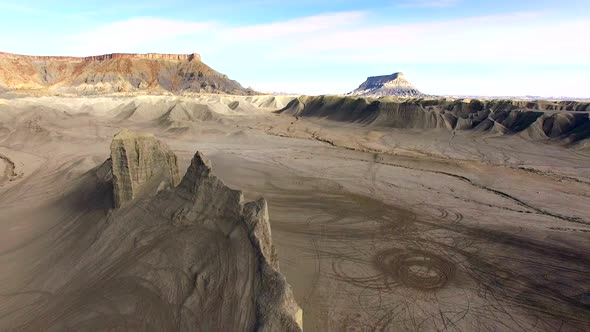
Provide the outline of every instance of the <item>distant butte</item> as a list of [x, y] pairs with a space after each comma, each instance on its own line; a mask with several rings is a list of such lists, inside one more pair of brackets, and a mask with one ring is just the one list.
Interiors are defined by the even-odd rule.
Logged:
[[353, 96], [376, 97], [388, 96], [405, 97], [419, 97], [426, 96], [417, 89], [407, 80], [405, 78], [404, 74], [400, 72], [397, 72], [390, 75], [376, 76], [370, 77], [355, 90], [347, 94]]

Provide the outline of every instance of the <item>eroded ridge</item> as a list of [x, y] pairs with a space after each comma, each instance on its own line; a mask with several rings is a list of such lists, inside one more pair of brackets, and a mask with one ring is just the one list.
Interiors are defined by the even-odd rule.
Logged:
[[[123, 198], [129, 202], [142, 195], [154, 195], [153, 189], [158, 183], [158, 190], [154, 197], [146, 199], [148, 209], [155, 215], [159, 215], [177, 228], [201, 227], [223, 233], [223, 237], [232, 238], [246, 237], [253, 252], [254, 277], [251, 284], [241, 281], [236, 284], [246, 288], [254, 300], [255, 306], [253, 319], [259, 331], [298, 331], [302, 326], [302, 312], [293, 297], [290, 288], [285, 279], [278, 271], [278, 261], [275, 249], [272, 243], [267, 203], [263, 198], [252, 202], [244, 203], [242, 192], [228, 187], [213, 174], [211, 165], [200, 152], [196, 152], [186, 173], [181, 182], [177, 181], [176, 155], [151, 135], [123, 130], [113, 138], [111, 152], [113, 183], [115, 200]], [[193, 290], [184, 303], [192, 303], [196, 310], [202, 309], [195, 303], [200, 303], [200, 292]], [[137, 209], [131, 203], [129, 208], [119, 212], [126, 214]], [[245, 302], [244, 298], [237, 298], [236, 303]], [[246, 305], [244, 312], [249, 313]], [[240, 252], [234, 252], [238, 257]], [[149, 187], [151, 181], [151, 192]]]
[[[17, 308], [2, 312], [0, 323], [5, 330], [43, 330], [54, 331], [73, 330], [192, 331], [301, 331], [302, 311], [294, 299], [290, 286], [278, 269], [277, 257], [272, 243], [267, 203], [263, 198], [245, 204], [242, 192], [228, 187], [214, 175], [211, 165], [199, 151], [195, 154], [182, 180], [176, 181], [176, 156], [153, 136], [124, 130], [113, 139], [112, 158], [86, 173], [79, 180], [80, 185], [54, 203], [59, 207], [88, 205], [84, 215], [63, 216], [52, 230], [60, 240], [57, 246], [52, 240], [45, 256], [38, 260], [40, 274], [22, 284], [13, 292], [0, 292], [4, 308]], [[114, 196], [124, 197], [128, 200], [113, 209], [113, 205], [102, 204]], [[38, 298], [23, 298], [22, 294], [46, 294]]]

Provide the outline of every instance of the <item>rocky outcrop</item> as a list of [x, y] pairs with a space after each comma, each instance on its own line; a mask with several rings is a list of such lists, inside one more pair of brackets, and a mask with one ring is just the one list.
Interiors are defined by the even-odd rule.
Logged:
[[197, 151], [180, 183], [175, 187], [171, 185], [156, 192], [142, 190], [143, 197], [128, 202], [114, 210], [107, 203], [114, 189], [116, 195], [121, 187], [113, 189], [115, 181], [122, 175], [133, 185], [139, 178], [148, 179], [146, 183], [176, 182], [176, 173], [169, 169], [177, 164], [174, 155], [150, 135], [121, 131], [113, 140], [113, 157], [76, 180], [79, 185], [68, 191], [58, 204], [86, 206], [80, 213], [66, 215], [56, 224], [59, 243], [58, 250], [45, 261], [51, 267], [35, 270], [43, 273], [36, 284], [28, 286], [52, 296], [27, 299], [26, 306], [20, 306], [3, 318], [3, 330], [26, 331], [279, 331], [301, 332], [302, 312], [294, 299], [289, 284], [279, 272], [270, 234], [270, 223], [265, 199], [244, 203], [242, 192], [230, 188], [214, 175], [210, 163]]
[[218, 93], [244, 95], [253, 94], [252, 90], [243, 88], [239, 83], [214, 70], [202, 62], [199, 54], [159, 54], [155, 53], [141, 54], [116, 53], [85, 57], [34, 56], [0, 53], [0, 89], [40, 94], [72, 94], [89, 95], [119, 93], [133, 94], [192, 93]]
[[412, 97], [425, 96], [421, 92], [414, 87], [410, 82], [406, 80], [403, 73], [399, 72], [390, 75], [378, 76], [370, 77], [355, 90], [347, 94], [353, 96], [378, 97], [385, 96], [408, 97]]
[[197, 152], [192, 160], [185, 176], [176, 190], [176, 193], [192, 204], [188, 207], [182, 208], [179, 213], [174, 214], [174, 221], [181, 223], [189, 223], [197, 221], [205, 225], [219, 229], [227, 236], [232, 236], [237, 230], [245, 231], [256, 254], [260, 278], [254, 286], [256, 302], [257, 331], [296, 331], [302, 328], [302, 311], [293, 298], [290, 288], [285, 279], [278, 271], [278, 260], [275, 248], [272, 243], [269, 218], [266, 200], [262, 198], [253, 202], [243, 204], [243, 194], [239, 191], [230, 189], [219, 179], [213, 175], [210, 163], [206, 161], [201, 153]]
[[111, 146], [111, 157], [115, 207], [119, 207], [139, 196], [144, 192], [149, 191], [153, 192], [176, 186], [180, 181], [176, 156], [167, 146], [156, 139], [153, 135], [145, 133], [135, 133], [124, 129], [114, 136]]
[[[131, 308], [118, 313], [117, 320], [108, 324], [126, 324], [128, 319], [136, 320], [146, 314], [135, 303], [147, 301], [162, 314], [144, 319], [150, 321], [151, 326], [163, 330], [292, 331], [302, 331], [302, 311], [295, 301], [288, 283], [280, 273], [277, 254], [272, 242], [267, 202], [262, 198], [245, 204], [242, 192], [228, 187], [214, 175], [211, 165], [200, 152], [196, 152], [182, 180], [178, 181], [176, 155], [150, 134], [122, 130], [114, 137], [111, 147], [111, 158], [95, 169], [96, 177], [107, 182], [112, 181], [115, 199], [119, 207], [110, 214], [109, 226], [89, 251], [91, 256], [83, 259], [94, 264], [91, 269], [100, 271], [108, 270], [101, 266], [111, 259], [115, 262], [140, 247], [144, 253], [128, 263], [127, 269], [119, 272], [129, 284], [115, 295], [122, 299], [119, 304], [121, 308]], [[149, 291], [125, 297], [126, 293], [138, 288], [149, 287]], [[87, 307], [102, 306], [103, 296], [90, 301]], [[81, 307], [76, 314], [86, 316], [85, 308]], [[142, 194], [144, 199], [131, 201]], [[108, 275], [115, 280], [122, 277]], [[97, 251], [105, 256], [96, 257]], [[103, 287], [111, 287], [108, 282]]]
[[262, 282], [257, 285], [257, 291], [259, 295], [257, 298], [257, 302], [260, 331], [278, 331], [283, 330], [282, 321], [289, 321], [294, 319], [298, 327], [302, 329], [303, 323], [303, 312], [293, 298], [289, 286], [286, 281], [279, 272], [279, 265], [277, 253], [272, 243], [267, 204], [263, 198], [259, 200], [245, 204], [243, 210], [245, 224], [249, 232], [249, 236], [254, 246], [259, 254], [259, 259], [263, 276]]

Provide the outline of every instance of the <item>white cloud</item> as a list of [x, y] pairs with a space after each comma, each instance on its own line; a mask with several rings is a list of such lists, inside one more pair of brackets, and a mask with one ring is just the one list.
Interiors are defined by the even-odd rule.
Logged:
[[[545, 19], [540, 19], [539, 13], [520, 13], [501, 16], [488, 16], [449, 21], [362, 27], [340, 27], [315, 34], [302, 34], [273, 49], [266, 48], [267, 53], [274, 57], [286, 59], [306, 57], [322, 61], [334, 61], [363, 64], [367, 62], [378, 63], [422, 63], [426, 64], [439, 63], [459, 63], [463, 62], [487, 64], [590, 64], [590, 44], [581, 43], [590, 27], [590, 20], [562, 22], [549, 22]], [[576, 51], [570, 52], [558, 47], [544, 47], [552, 42], [557, 42], [561, 45], [575, 45]], [[274, 44], [267, 40], [267, 45]]]
[[213, 28], [214, 24], [209, 22], [196, 22], [172, 20], [148, 17], [141, 17], [112, 23], [100, 26], [92, 30], [81, 32], [67, 38], [69, 55], [78, 55], [82, 56], [115, 52], [134, 52], [135, 49], [147, 47], [156, 45], [164, 40], [170, 40], [185, 35], [191, 35], [205, 32]]
[[459, 4], [462, 0], [406, 0], [399, 3], [399, 7], [423, 7], [434, 8], [451, 7]]
[[291, 36], [296, 36], [301, 37], [313, 33], [313, 34], [329, 32], [340, 28], [353, 26], [362, 21], [366, 18], [367, 13], [360, 11], [354, 11], [352, 12], [343, 12], [312, 16], [274, 23], [247, 26], [227, 29], [222, 31], [223, 36], [237, 39], [246, 38], [249, 40], [257, 39], [276, 38]]
[[[312, 93], [347, 92], [358, 85], [358, 73], [379, 74], [368, 69], [388, 68], [386, 73], [405, 69], [400, 65], [455, 66], [468, 63], [490, 68], [501, 66], [556, 66], [565, 65], [586, 67], [586, 76], [565, 77], [558, 82], [560, 89], [583, 94], [581, 86], [589, 86], [590, 44], [584, 42], [590, 29], [590, 19], [560, 19], [543, 12], [522, 12], [448, 20], [407, 23], [381, 23], [373, 21], [370, 13], [357, 11], [325, 14], [271, 23], [237, 27], [219, 22], [196, 22], [171, 20], [156, 18], [137, 18], [106, 24], [87, 31], [82, 31], [54, 44], [71, 45], [56, 54], [88, 55], [115, 52], [158, 52], [175, 53], [202, 52], [205, 62], [245, 84], [263, 90]], [[489, 94], [510, 94], [490, 76], [488, 81], [476, 71], [459, 79], [450, 80], [441, 87], [460, 93], [465, 89], [473, 91], [476, 85], [490, 90]], [[531, 94], [546, 94], [551, 89], [552, 81], [527, 73], [514, 73], [506, 87]], [[433, 93], [444, 92], [433, 90], [426, 80], [424, 85]], [[357, 74], [348, 74], [352, 68]], [[433, 77], [431, 82], [441, 82]], [[568, 75], [577, 75], [573, 70]]]

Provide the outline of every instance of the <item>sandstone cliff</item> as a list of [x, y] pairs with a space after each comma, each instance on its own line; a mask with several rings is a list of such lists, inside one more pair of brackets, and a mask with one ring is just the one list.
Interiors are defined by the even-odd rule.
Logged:
[[3, 52], [0, 52], [0, 58], [9, 59], [16, 61], [23, 59], [27, 60], [44, 61], [103, 61], [113, 59], [143, 59], [160, 60], [183, 61], [201, 60], [200, 55], [196, 53], [188, 54], [171, 54], [149, 53], [145, 54], [131, 53], [115, 53], [92, 56], [84, 57], [56, 56], [44, 56], [22, 55]]
[[144, 133], [133, 133], [127, 130], [123, 130], [114, 137], [111, 146], [111, 157], [115, 207], [119, 207], [126, 202], [134, 199], [144, 191], [149, 190], [154, 191], [174, 187], [180, 182], [180, 178], [175, 154], [164, 144], [158, 141], [153, 135]]
[[244, 95], [252, 92], [226, 76], [217, 72], [202, 62], [199, 54], [159, 54], [155, 53], [141, 54], [117, 53], [84, 57], [35, 56], [0, 53], [0, 89], [43, 94], [79, 94], [86, 95], [120, 93], [219, 93]]

